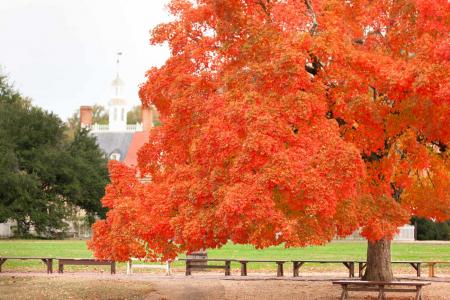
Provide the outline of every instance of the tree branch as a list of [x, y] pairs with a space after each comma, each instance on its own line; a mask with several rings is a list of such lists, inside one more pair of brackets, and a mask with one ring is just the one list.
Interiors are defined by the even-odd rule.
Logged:
[[383, 38], [384, 38], [383, 34], [378, 30], [374, 31], [371, 31], [366, 34], [366, 36], [359, 38], [354, 39], [353, 42], [356, 44], [364, 45], [366, 40], [368, 36], [373, 35], [378, 35]]
[[[264, 4], [262, 0], [258, 0], [258, 3], [262, 8], [267, 17], [270, 17], [270, 12], [268, 10], [267, 6]], [[267, 2], [269, 2], [268, 0]]]
[[318, 24], [316, 14], [313, 8], [312, 4], [310, 0], [304, 0], [304, 2], [307, 8], [310, 15], [311, 15], [313, 24], [310, 30], [310, 34], [313, 35], [315, 35]]
[[433, 188], [435, 188], [435, 186], [433, 182], [428, 169], [426, 169], [426, 173], [429, 180]]
[[397, 186], [395, 182], [391, 182], [390, 185], [392, 190], [392, 194], [390, 195], [397, 201], [395, 202], [400, 202], [400, 198], [404, 188]]
[[431, 143], [439, 148], [439, 151], [442, 153], [446, 152], [447, 148], [448, 150], [448, 145], [447, 145], [444, 143], [438, 140], [439, 141], [432, 141]]

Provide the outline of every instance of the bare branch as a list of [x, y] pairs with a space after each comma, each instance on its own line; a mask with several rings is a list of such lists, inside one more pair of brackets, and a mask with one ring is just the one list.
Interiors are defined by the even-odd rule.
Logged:
[[439, 151], [442, 153], [446, 152], [447, 148], [448, 150], [448, 145], [444, 143], [443, 142], [438, 140], [439, 141], [432, 141], [431, 143], [439, 148]]
[[310, 15], [311, 15], [313, 24], [310, 30], [310, 34], [313, 35], [314, 35], [318, 26], [318, 24], [316, 14], [313, 8], [312, 4], [310, 0], [304, 0], [304, 2], [307, 8]]
[[[270, 13], [267, 7], [262, 0], [258, 0], [258, 3], [262, 8], [267, 17], [270, 17]], [[269, 2], [268, 0], [267, 2]]]
[[391, 182], [390, 185], [392, 190], [392, 194], [390, 195], [397, 201], [395, 202], [400, 202], [400, 198], [402, 193], [404, 189], [402, 187], [398, 186], [397, 186], [395, 182]]
[[375, 31], [371, 31], [367, 33], [365, 37], [357, 38], [353, 40], [353, 43], [361, 45], [364, 45], [368, 36], [373, 35], [378, 35], [382, 38], [384, 38], [384, 35], [380, 32], [382, 31], [377, 30]]
[[435, 188], [435, 186], [430, 175], [430, 173], [428, 169], [426, 169], [427, 178], [428, 178], [433, 188]]

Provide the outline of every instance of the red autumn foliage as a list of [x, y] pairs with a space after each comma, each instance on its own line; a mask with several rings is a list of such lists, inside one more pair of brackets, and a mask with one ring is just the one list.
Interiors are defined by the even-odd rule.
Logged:
[[353, 1], [297, 0], [173, 0], [168, 7], [176, 20], [158, 26], [152, 31], [152, 44], [168, 43], [172, 55], [162, 67], [149, 69], [147, 82], [141, 87], [140, 96], [144, 105], [154, 104], [160, 112], [163, 125], [152, 130], [149, 142], [139, 152], [139, 174], [151, 176], [152, 182], [143, 184], [136, 179], [136, 172], [118, 163], [110, 163], [111, 180], [102, 203], [110, 209], [106, 220], [95, 223], [93, 240], [89, 244], [96, 257], [126, 260], [130, 256], [172, 258], [180, 252], [220, 246], [230, 241], [263, 247], [283, 243], [287, 246], [300, 246], [325, 243], [337, 235], [345, 236], [361, 226], [367, 239], [392, 238], [398, 227], [406, 223], [414, 215], [442, 220], [450, 218], [449, 118], [450, 86], [448, 78], [450, 62], [450, 6], [447, 0]]

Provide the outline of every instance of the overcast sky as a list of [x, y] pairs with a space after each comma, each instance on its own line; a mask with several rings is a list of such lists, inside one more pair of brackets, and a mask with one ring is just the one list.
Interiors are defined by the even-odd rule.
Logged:
[[115, 75], [116, 52], [123, 52], [121, 59], [121, 76], [125, 82], [125, 95], [130, 104], [139, 104], [138, 87], [144, 80], [145, 72], [152, 66], [161, 66], [168, 57], [169, 53], [166, 47], [149, 46], [149, 30], [158, 24], [169, 20], [169, 15], [165, 7], [167, 0], [0, 0], [0, 66], [21, 93], [32, 98], [34, 104], [57, 114], [64, 119], [71, 115], [80, 105], [107, 104], [112, 93], [110, 84]]

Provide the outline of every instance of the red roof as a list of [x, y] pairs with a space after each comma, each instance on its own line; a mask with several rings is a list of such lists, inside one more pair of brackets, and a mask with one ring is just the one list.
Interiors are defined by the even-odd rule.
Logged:
[[137, 153], [142, 146], [149, 141], [149, 132], [135, 132], [133, 136], [125, 158], [123, 162], [125, 164], [128, 166], [133, 167], [137, 166]]

